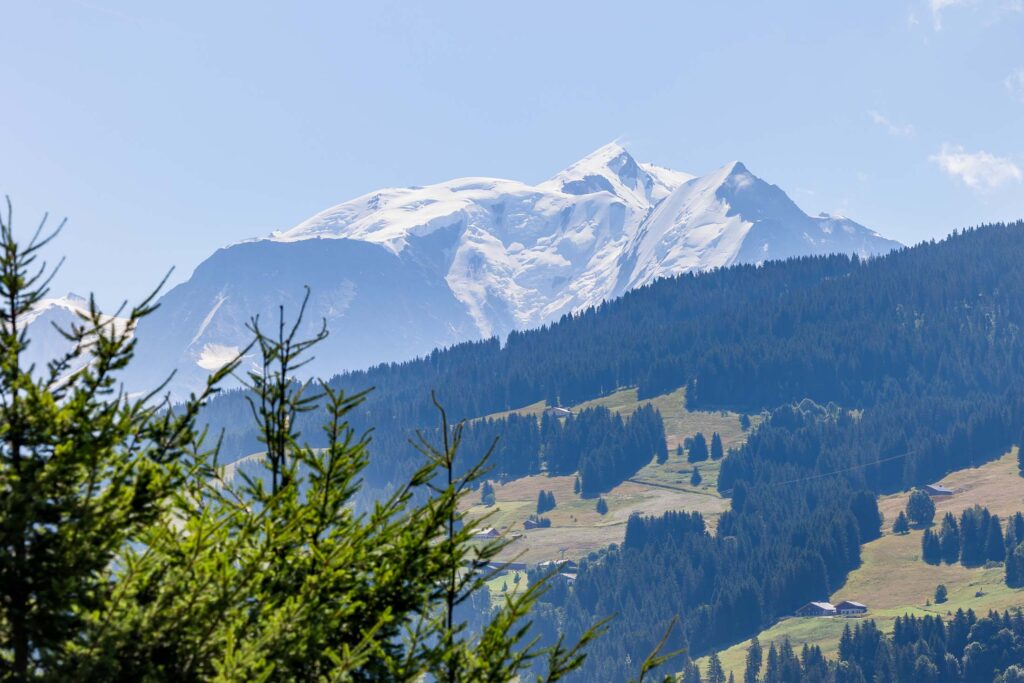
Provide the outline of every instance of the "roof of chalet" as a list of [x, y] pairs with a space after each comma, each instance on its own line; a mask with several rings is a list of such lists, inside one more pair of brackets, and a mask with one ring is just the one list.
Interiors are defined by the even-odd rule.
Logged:
[[812, 605], [817, 607], [820, 609], [828, 611], [834, 610], [835, 608], [831, 603], [822, 601], [813, 601], [804, 606], [806, 607]]

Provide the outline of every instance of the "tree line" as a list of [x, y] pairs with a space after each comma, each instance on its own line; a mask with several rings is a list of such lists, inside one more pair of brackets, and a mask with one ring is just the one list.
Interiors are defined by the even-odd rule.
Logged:
[[472, 452], [484, 452], [498, 436], [490, 462], [492, 468], [489, 476], [504, 480], [545, 472], [553, 476], [566, 476], [579, 472], [581, 496], [591, 497], [610, 490], [653, 460], [663, 461], [668, 457], [663, 421], [659, 412], [649, 404], [645, 404], [626, 418], [602, 406], [589, 408], [569, 416], [560, 418], [544, 414], [539, 423], [534, 416], [513, 414], [503, 418], [472, 421], [465, 426], [464, 441]]

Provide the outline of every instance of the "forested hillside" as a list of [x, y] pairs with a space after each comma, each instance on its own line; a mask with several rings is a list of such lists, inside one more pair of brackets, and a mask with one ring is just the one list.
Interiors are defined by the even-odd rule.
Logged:
[[[377, 387], [358, 422], [377, 427], [375, 454], [367, 475], [378, 486], [413, 466], [415, 454], [401, 445], [410, 429], [428, 423], [431, 388], [456, 416], [475, 417], [537, 402], [571, 404], [626, 386], [639, 386], [641, 396], [653, 396], [686, 384], [690, 406], [773, 411], [744, 446], [723, 461], [718, 487], [732, 495], [732, 509], [723, 515], [713, 536], [695, 522], [682, 525], [668, 517], [632, 526], [624, 544], [582, 569], [573, 591], [554, 592], [537, 617], [542, 633], [577, 632], [596, 617], [617, 614], [612, 634], [593, 645], [584, 676], [618, 679], [655, 644], [674, 616], [683, 618], [671, 641], [696, 655], [748, 636], [804, 601], [828, 596], [859, 562], [860, 544], [878, 535], [880, 522], [873, 494], [928, 482], [953, 469], [994, 458], [1006, 451], [1021, 431], [1024, 402], [1024, 275], [1016, 264], [1024, 250], [1024, 223], [981, 227], [869, 261], [837, 256], [738, 267], [662, 281], [544, 329], [511, 335], [503, 347], [496, 340], [457, 346], [420, 360], [335, 377], [330, 384], [349, 390]], [[226, 446], [238, 454], [259, 449], [252, 434], [232, 431], [232, 418], [246, 408], [236, 392], [214, 401], [207, 413], [213, 427], [227, 430]]]

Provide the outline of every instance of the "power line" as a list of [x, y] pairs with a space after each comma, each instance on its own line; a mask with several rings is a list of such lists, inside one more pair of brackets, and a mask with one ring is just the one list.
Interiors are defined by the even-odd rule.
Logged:
[[772, 485], [777, 486], [788, 485], [801, 482], [835, 475], [875, 465], [886, 462], [904, 458], [916, 452], [917, 451], [910, 451], [902, 454], [881, 459], [872, 462], [859, 464], [829, 472], [812, 475], [787, 481], [773, 483]]

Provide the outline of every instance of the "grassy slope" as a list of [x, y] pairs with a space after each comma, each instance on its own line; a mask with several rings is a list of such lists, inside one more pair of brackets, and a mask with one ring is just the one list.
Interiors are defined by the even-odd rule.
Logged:
[[[720, 497], [715, 490], [719, 463], [706, 462], [699, 465], [703, 480], [700, 486], [692, 487], [689, 482], [693, 465], [675, 454], [675, 448], [685, 438], [701, 430], [709, 439], [713, 431], [719, 431], [726, 449], [742, 444], [747, 434], [739, 427], [739, 416], [734, 413], [686, 411], [684, 388], [650, 400], [638, 401], [636, 389], [624, 389], [608, 396], [581, 404], [576, 409], [601, 405], [624, 414], [629, 414], [646, 403], [653, 403], [663, 416], [670, 455], [665, 464], [651, 463], [640, 471], [633, 481], [625, 482], [603, 496], [609, 504], [609, 512], [603, 516], [596, 513], [594, 499], [583, 499], [573, 493], [574, 477], [552, 477], [537, 475], [495, 485], [496, 505], [491, 509], [476, 504], [469, 510], [472, 516], [490, 515], [484, 524], [524, 535], [512, 545], [502, 558], [536, 562], [564, 557], [578, 559], [607, 545], [622, 542], [626, 522], [631, 513], [658, 514], [670, 510], [700, 511], [713, 523], [719, 514], [728, 507], [728, 501]], [[539, 490], [553, 491], [558, 506], [544, 515], [553, 521], [551, 528], [523, 531], [522, 522], [534, 512]], [[545, 406], [539, 402], [516, 412], [539, 415]]]
[[[900, 509], [904, 509], [909, 494], [905, 492], [880, 498], [879, 506], [885, 516], [885, 535], [862, 548], [862, 567], [852, 572], [846, 584], [831, 597], [833, 602], [850, 599], [868, 604], [871, 617], [886, 631], [890, 631], [895, 618], [906, 613], [925, 614], [944, 614], [970, 608], [982, 616], [991, 609], [1005, 610], [1024, 605], [1024, 590], [1015, 590], [1004, 586], [1002, 566], [968, 569], [958, 565], [931, 566], [920, 560], [921, 529], [904, 536], [893, 535], [889, 530]], [[985, 506], [1002, 518], [1024, 509], [1024, 479], [1017, 475], [1016, 449], [1001, 459], [976, 468], [957, 471], [939, 482], [957, 492], [952, 497], [936, 499], [937, 521], [949, 510], [955, 513], [977, 504]], [[782, 621], [758, 635], [763, 648], [788, 636], [797, 649], [806, 643], [819, 645], [827, 655], [834, 656], [843, 627], [852, 621], [842, 618], [790, 618]], [[747, 641], [720, 654], [725, 669], [741, 677]], [[936, 585], [945, 584], [949, 592], [949, 601], [941, 605], [930, 605]]]

